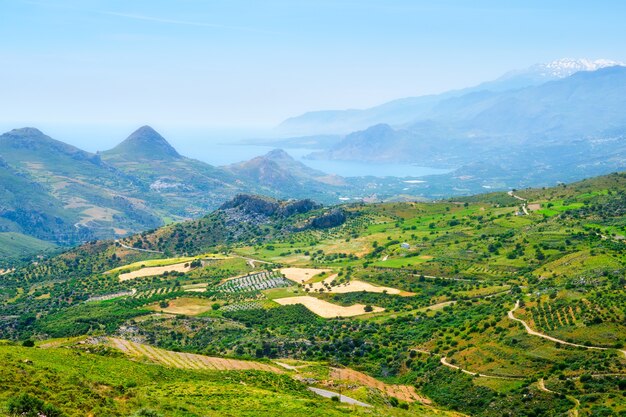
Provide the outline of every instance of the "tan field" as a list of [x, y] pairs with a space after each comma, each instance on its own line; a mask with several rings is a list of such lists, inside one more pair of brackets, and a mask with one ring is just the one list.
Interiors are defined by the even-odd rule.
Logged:
[[[330, 286], [331, 282], [336, 279], [337, 275], [335, 274], [320, 282], [305, 285], [305, 288], [309, 288], [313, 291], [317, 292], [321, 289], [328, 293], [339, 293], [362, 292], [360, 291], [379, 293], [384, 293], [405, 296], [410, 296], [415, 294], [388, 287], [376, 286], [369, 283], [357, 280], [351, 280], [350, 282], [334, 286]], [[328, 284], [330, 288], [326, 286], [323, 284]]]
[[295, 282], [299, 284], [306, 282], [315, 276], [325, 272], [330, 272], [330, 270], [326, 269], [300, 268], [293, 267], [289, 268], [283, 268], [279, 270], [286, 278]]
[[213, 301], [207, 299], [197, 298], [187, 298], [186, 297], [174, 299], [169, 301], [169, 306], [165, 308], [161, 308], [158, 303], [150, 306], [151, 310], [172, 314], [183, 315], [197, 315], [211, 310], [212, 308]]
[[195, 284], [183, 285], [182, 287], [184, 291], [189, 292], [206, 292], [206, 289], [208, 285], [207, 283], [198, 283], [200, 284]]
[[[275, 299], [274, 301], [282, 305], [287, 305], [302, 304], [311, 311], [323, 318], [350, 317], [367, 314], [364, 310], [365, 305], [361, 304], [357, 304], [347, 307], [338, 305], [310, 296], [297, 296], [295, 297], [291, 297]], [[381, 312], [385, 309], [378, 307], [373, 307], [373, 312]]]
[[124, 281], [143, 277], [163, 275], [166, 272], [188, 272], [191, 268], [188, 263], [180, 263], [171, 265], [158, 267], [150, 267], [144, 268], [134, 271], [122, 274], [121, 273], [119, 277], [120, 281]]
[[141, 358], [145, 358], [151, 361], [165, 366], [186, 369], [228, 370], [258, 370], [277, 373], [282, 373], [282, 370], [274, 366], [269, 365], [256, 362], [212, 357], [202, 355], [170, 351], [154, 347], [117, 338], [109, 338], [110, 344], [124, 353], [130, 356]]
[[413, 386], [401, 385], [393, 385], [387, 384], [363, 373], [347, 368], [331, 368], [330, 377], [335, 379], [359, 383], [359, 384], [377, 389], [390, 396], [395, 397], [403, 401], [410, 402], [420, 402], [424, 404], [431, 404], [430, 400], [419, 395]]

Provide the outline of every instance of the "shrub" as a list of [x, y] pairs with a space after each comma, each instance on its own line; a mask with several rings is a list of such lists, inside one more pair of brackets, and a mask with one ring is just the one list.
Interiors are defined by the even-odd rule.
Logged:
[[18, 397], [10, 398], [8, 404], [8, 411], [11, 416], [30, 417], [60, 417], [64, 415], [59, 409], [52, 405], [48, 404], [34, 396], [27, 394], [23, 394]]

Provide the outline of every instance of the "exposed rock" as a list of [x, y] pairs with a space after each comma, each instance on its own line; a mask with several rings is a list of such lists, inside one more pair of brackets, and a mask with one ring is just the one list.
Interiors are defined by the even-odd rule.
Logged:
[[309, 223], [311, 228], [319, 229], [323, 229], [335, 227], [342, 225], [346, 221], [347, 217], [345, 212], [341, 209], [334, 209], [318, 217], [311, 219]]
[[320, 208], [321, 206], [309, 199], [292, 201], [282, 201], [260, 196], [239, 194], [232, 200], [220, 206], [220, 210], [237, 209], [249, 214], [258, 214], [269, 217], [271, 216], [288, 217], [298, 214], [306, 213], [312, 210]]

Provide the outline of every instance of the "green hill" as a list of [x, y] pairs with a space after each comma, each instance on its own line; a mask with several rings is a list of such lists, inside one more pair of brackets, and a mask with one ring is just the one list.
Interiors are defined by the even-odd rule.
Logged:
[[[33, 398], [43, 401], [48, 408], [66, 416], [102, 415], [121, 416], [251, 416], [255, 415], [314, 416], [370, 415], [401, 416], [416, 415], [400, 409], [366, 409], [337, 403], [317, 396], [288, 376], [256, 371], [209, 371], [172, 369], [167, 367], [130, 361], [114, 351], [87, 346], [73, 349], [59, 348], [24, 348], [6, 345], [0, 347], [0, 369], [5, 387], [0, 395], [0, 411], [4, 416], [10, 405], [26, 395], [34, 403]], [[418, 411], [420, 416], [434, 416], [436, 412], [423, 409]]]
[[[185, 353], [283, 363], [291, 374], [313, 387], [330, 389], [381, 408], [380, 415], [392, 415], [406, 406], [417, 415], [425, 410], [405, 399], [412, 390], [436, 408], [479, 416], [618, 416], [626, 412], [623, 390], [626, 379], [626, 238], [626, 174], [620, 173], [551, 188], [520, 190], [428, 203], [353, 204], [331, 209], [320, 207], [310, 201], [278, 201], [267, 197], [239, 196], [207, 216], [128, 237], [117, 242], [92, 242], [37, 264], [22, 266], [0, 280], [0, 337], [17, 341], [86, 335], [113, 337], [182, 354], [171, 357], [147, 347], [133, 348], [177, 368]], [[179, 404], [194, 404], [195, 399], [178, 398]], [[243, 380], [242, 394], [255, 384]], [[221, 404], [209, 397], [206, 404]]]
[[142, 126], [134, 132], [126, 139], [118, 145], [112, 149], [103, 153], [104, 156], [111, 159], [121, 159], [134, 161], [141, 160], [167, 160], [169, 161], [181, 158], [177, 151], [157, 132], [149, 126]]

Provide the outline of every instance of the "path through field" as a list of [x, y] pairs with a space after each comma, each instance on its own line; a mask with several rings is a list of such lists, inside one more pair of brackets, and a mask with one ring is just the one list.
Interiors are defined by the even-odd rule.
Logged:
[[146, 358], [153, 362], [166, 366], [184, 369], [215, 370], [257, 370], [278, 373], [283, 373], [283, 371], [274, 366], [258, 362], [212, 357], [195, 354], [179, 352], [175, 352], [157, 348], [147, 345], [133, 342], [118, 338], [109, 338], [110, 344], [124, 353], [130, 356], [140, 358]]
[[[520, 306], [520, 300], [517, 300], [514, 308], [508, 311], [508, 317], [512, 320], [522, 323], [525, 329], [528, 334], [540, 337], [551, 341], [560, 343], [566, 345], [573, 346], [586, 349], [605, 350], [612, 350], [609, 348], [603, 347], [589, 346], [573, 343], [561, 340], [533, 330], [525, 321], [515, 317], [514, 313]], [[626, 350], [619, 350], [623, 354], [626, 358]]]
[[371, 407], [371, 405], [362, 402], [346, 396], [338, 393], [319, 388], [309, 387], [308, 389], [313, 392], [323, 397], [328, 398], [338, 397], [340, 402], [350, 404], [356, 405], [364, 407]]
[[523, 377], [505, 376], [492, 375], [482, 374], [464, 369], [447, 361], [447, 359], [445, 356], [440, 358], [440, 363], [443, 365], [456, 370], [462, 370], [460, 371], [469, 375], [474, 376], [495, 379], [501, 379], [510, 380], [523, 379]]

